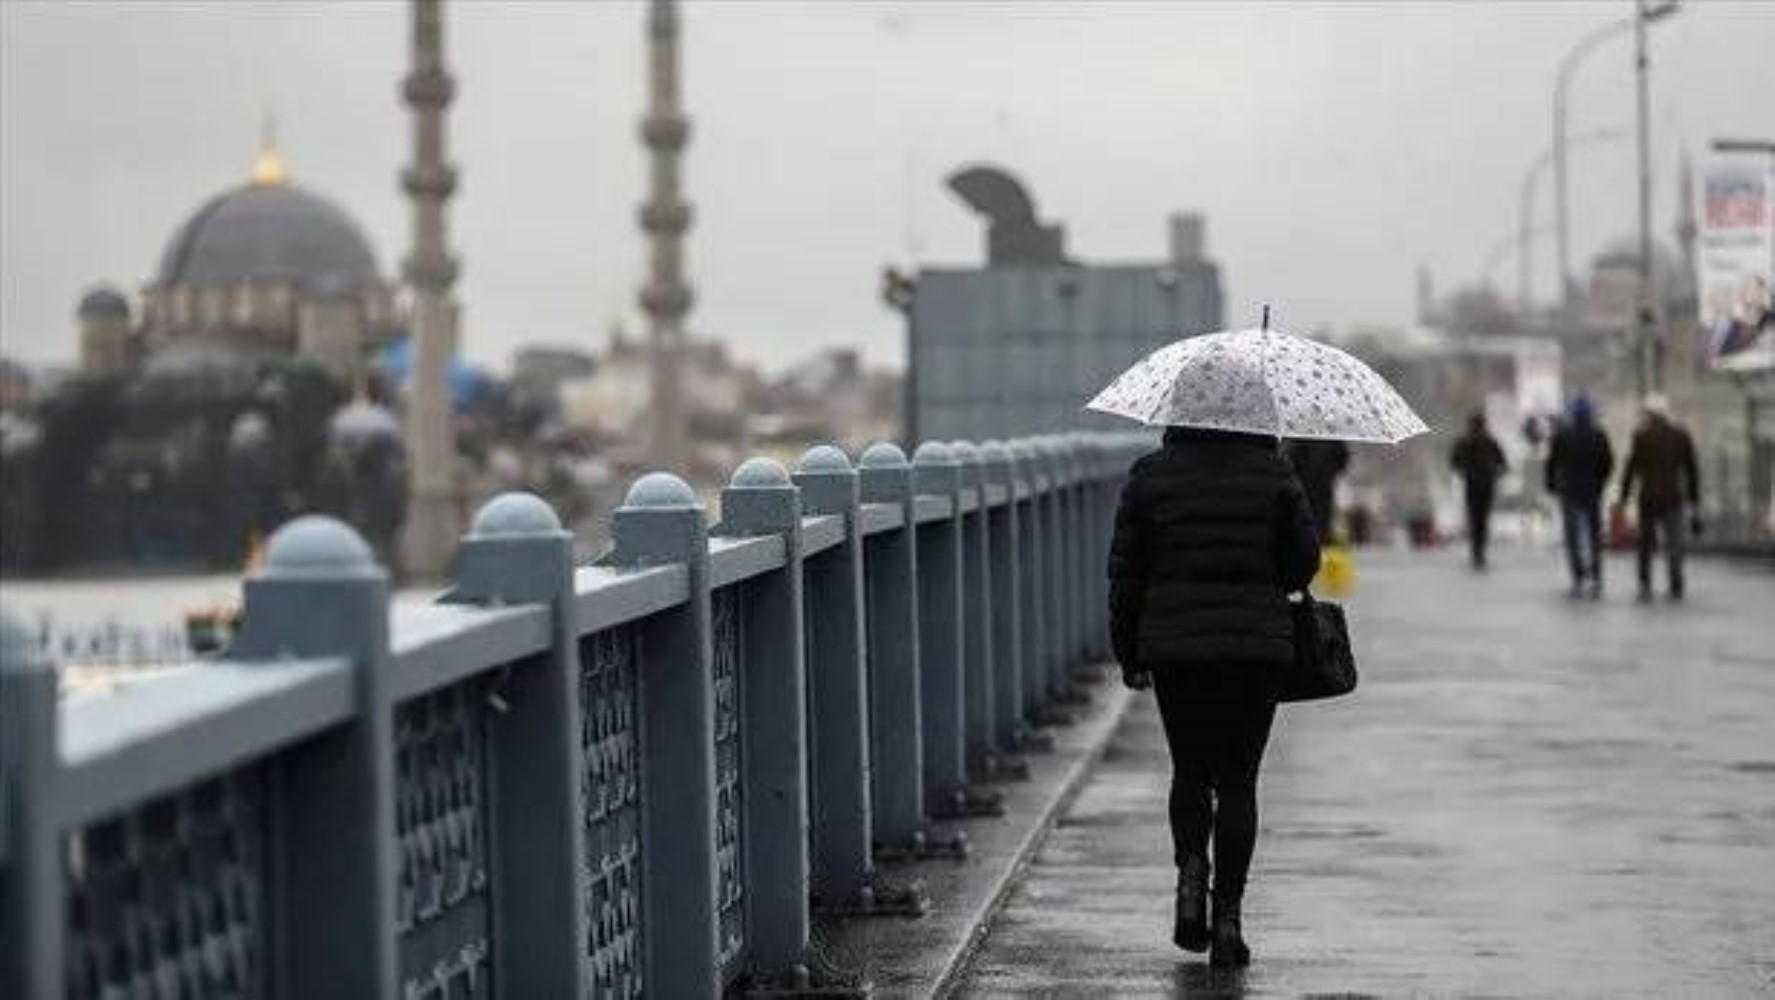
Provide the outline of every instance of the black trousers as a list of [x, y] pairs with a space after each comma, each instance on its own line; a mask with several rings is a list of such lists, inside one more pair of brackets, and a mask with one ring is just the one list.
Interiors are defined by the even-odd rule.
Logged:
[[1483, 565], [1486, 561], [1489, 538], [1489, 524], [1494, 498], [1494, 490], [1489, 487], [1476, 488], [1470, 485], [1466, 491], [1466, 510], [1472, 562], [1476, 565]]
[[1670, 592], [1679, 596], [1684, 592], [1685, 514], [1682, 504], [1666, 507], [1648, 507], [1642, 503], [1638, 510], [1637, 572], [1641, 591], [1651, 591], [1652, 585], [1654, 551], [1661, 546], [1664, 551]]
[[1238, 664], [1207, 668], [1155, 669], [1154, 685], [1173, 765], [1169, 806], [1175, 863], [1181, 868], [1188, 857], [1207, 857], [1210, 839], [1213, 843], [1213, 890], [1215, 899], [1228, 902], [1241, 900], [1257, 836], [1257, 780], [1276, 705], [1275, 675], [1269, 668]]

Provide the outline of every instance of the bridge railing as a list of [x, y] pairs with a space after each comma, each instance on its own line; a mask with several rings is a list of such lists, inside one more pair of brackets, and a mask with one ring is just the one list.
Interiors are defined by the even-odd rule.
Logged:
[[275, 997], [710, 996], [735, 986], [806, 986], [813, 909], [862, 913], [882, 904], [877, 855], [945, 849], [931, 821], [994, 811], [982, 781], [1009, 772], [1055, 704], [1075, 695], [1069, 671], [1107, 654], [1101, 572], [1119, 480], [1144, 438], [1074, 435], [984, 445], [872, 446], [855, 466], [837, 448], [813, 448], [794, 472], [760, 458], [736, 469], [714, 525], [684, 482], [659, 472], [638, 479], [611, 520], [612, 549], [594, 564], [575, 566], [570, 538], [545, 502], [513, 493], [487, 503], [461, 544], [453, 587], [434, 605], [391, 608], [388, 579], [356, 533], [329, 518], [299, 518], [274, 535], [263, 569], [246, 582], [242, 631], [225, 657], [103, 697], [63, 700], [38, 644], [8, 627], [0, 673], [0, 995], [25, 997], [166, 995]]

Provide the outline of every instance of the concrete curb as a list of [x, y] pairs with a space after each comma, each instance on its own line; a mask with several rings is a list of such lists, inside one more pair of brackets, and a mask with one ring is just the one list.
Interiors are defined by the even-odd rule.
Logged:
[[1068, 765], [1060, 781], [1058, 791], [1048, 802], [1035, 822], [1025, 829], [1012, 855], [1012, 859], [970, 919], [970, 930], [945, 958], [930, 996], [940, 998], [951, 996], [1003, 905], [1012, 887], [1044, 842], [1048, 834], [1077, 797], [1118, 731], [1136, 694], [1112, 678], [1100, 690], [1108, 702], [1104, 710], [1081, 724], [1094, 727], [1084, 753]]

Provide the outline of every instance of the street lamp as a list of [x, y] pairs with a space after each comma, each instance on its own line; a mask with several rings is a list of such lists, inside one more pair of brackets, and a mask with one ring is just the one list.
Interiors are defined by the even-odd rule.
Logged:
[[1643, 399], [1648, 389], [1662, 389], [1663, 350], [1654, 346], [1656, 316], [1652, 253], [1649, 112], [1649, 61], [1646, 30], [1650, 24], [1674, 14], [1680, 8], [1675, 0], [1667, 0], [1654, 6], [1647, 0], [1635, 0], [1635, 18], [1636, 115], [1638, 146], [1638, 221], [1639, 225], [1638, 284], [1636, 318], [1636, 385]]
[[1571, 276], [1567, 156], [1567, 94], [1571, 81], [1584, 58], [1605, 42], [1638, 26], [1664, 19], [1678, 12], [1678, 2], [1668, 0], [1648, 10], [1642, 0], [1636, 0], [1638, 11], [1636, 16], [1603, 25], [1580, 40], [1562, 59], [1557, 70], [1553, 99], [1553, 134], [1552, 147], [1555, 178], [1556, 250], [1560, 285], [1559, 302], [1568, 309], [1572, 304], [1573, 282]]

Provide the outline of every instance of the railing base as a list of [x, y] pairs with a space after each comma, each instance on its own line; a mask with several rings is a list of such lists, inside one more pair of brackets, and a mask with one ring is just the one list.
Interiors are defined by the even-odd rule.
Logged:
[[914, 835], [910, 843], [890, 845], [877, 845], [873, 854], [877, 862], [886, 863], [941, 859], [965, 860], [969, 855], [969, 844], [965, 831], [957, 830], [951, 834], [937, 835], [928, 829]]
[[1031, 771], [1029, 762], [1021, 757], [997, 753], [985, 754], [980, 760], [976, 770], [976, 780], [993, 783], [1021, 782], [1030, 780]]
[[741, 996], [749, 998], [793, 997], [802, 998], [858, 998], [872, 995], [873, 987], [861, 972], [841, 969], [824, 956], [810, 950], [801, 962], [779, 974], [763, 975], [753, 974], [739, 992]]
[[997, 791], [964, 784], [934, 802], [931, 814], [932, 818], [940, 820], [955, 820], [988, 817], [999, 817], [1004, 815], [1003, 795]]
[[878, 872], [871, 872], [866, 885], [851, 900], [829, 904], [815, 900], [813, 910], [815, 917], [916, 917], [924, 915], [929, 910], [930, 900], [924, 881], [917, 879], [899, 880], [890, 878]]
[[1030, 727], [1019, 728], [1011, 748], [1016, 752], [1023, 754], [1051, 754], [1055, 752], [1056, 744], [1053, 735]]

